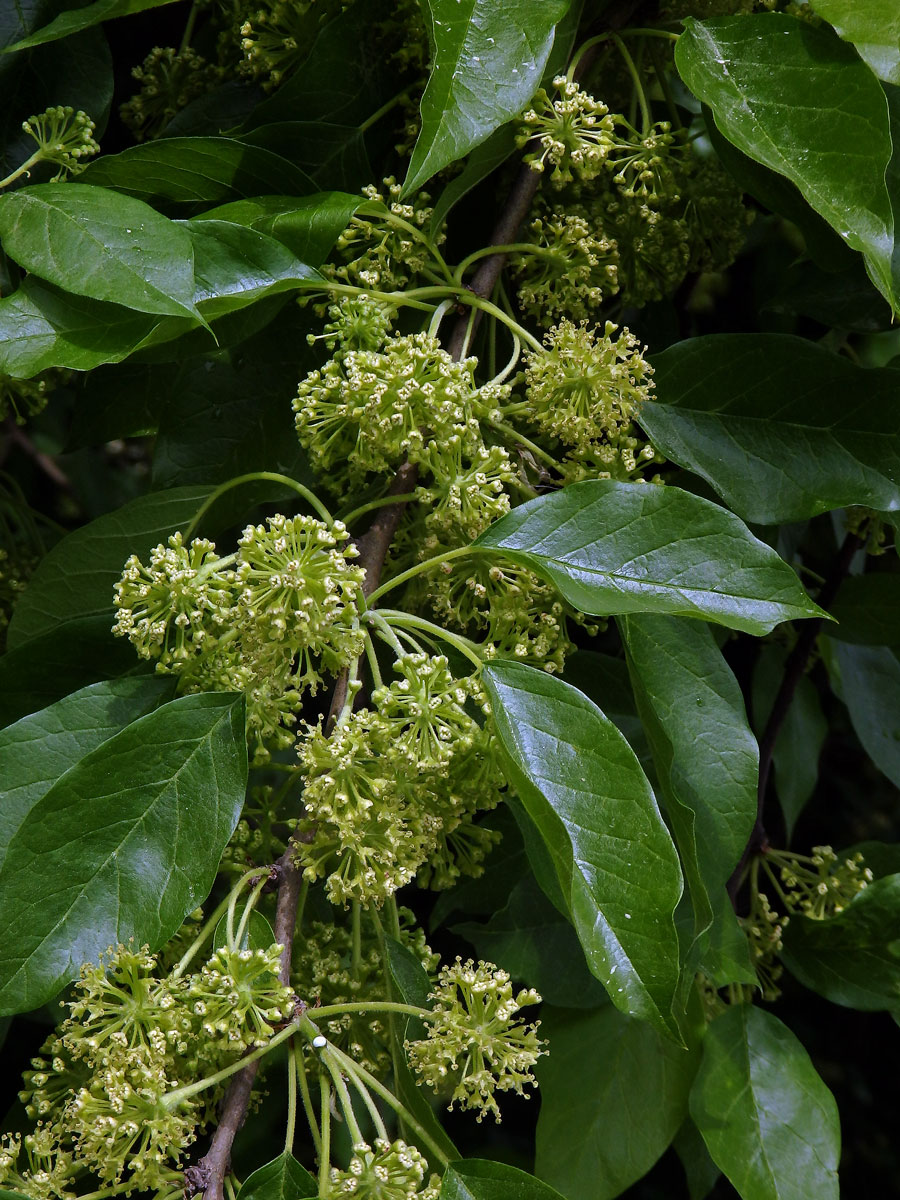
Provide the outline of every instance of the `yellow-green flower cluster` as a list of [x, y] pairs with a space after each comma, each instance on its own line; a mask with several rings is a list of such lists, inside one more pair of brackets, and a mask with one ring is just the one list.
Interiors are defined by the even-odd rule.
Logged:
[[221, 69], [211, 64], [189, 47], [178, 51], [171, 47], [154, 47], [141, 64], [133, 68], [132, 76], [140, 86], [138, 91], [119, 108], [121, 119], [139, 141], [157, 138], [176, 114], [197, 98], [208, 93], [222, 81], [223, 73]]
[[572, 182], [574, 178], [584, 181], [594, 178], [603, 171], [609, 155], [616, 145], [616, 118], [610, 114], [606, 105], [598, 101], [565, 76], [559, 76], [552, 80], [556, 95], [552, 97], [542, 88], [535, 96], [531, 108], [522, 115], [517, 145], [522, 148], [535, 139], [538, 147], [526, 154], [525, 160], [535, 171], [544, 172], [549, 168], [549, 178], [557, 188]]
[[434, 1176], [426, 1185], [427, 1159], [415, 1148], [400, 1140], [390, 1143], [384, 1139], [375, 1139], [374, 1147], [364, 1142], [354, 1146], [352, 1156], [346, 1169], [331, 1168], [329, 1197], [354, 1197], [358, 1200], [438, 1200], [440, 1193], [440, 1181]]
[[538, 201], [538, 214], [528, 226], [528, 240], [533, 243], [533, 250], [519, 250], [510, 256], [511, 267], [518, 279], [518, 298], [522, 310], [535, 320], [542, 321], [568, 316], [578, 320], [586, 319], [608, 297], [618, 291], [618, 247], [577, 206], [558, 211], [545, 202]]
[[42, 113], [30, 117], [23, 122], [22, 129], [38, 143], [39, 160], [56, 165], [59, 169], [53, 179], [58, 180], [81, 171], [87, 165], [84, 160], [98, 153], [100, 148], [93, 136], [95, 124], [86, 113], [68, 106], [51, 106]]
[[219, 1042], [230, 1051], [241, 1052], [268, 1041], [274, 1032], [274, 1025], [290, 1020], [294, 1010], [294, 993], [279, 981], [282, 946], [276, 944], [268, 948], [220, 948], [185, 987], [184, 1000], [200, 1023], [200, 1030], [213, 1044]]
[[842, 861], [831, 846], [815, 846], [810, 857], [783, 851], [769, 851], [768, 861], [781, 870], [782, 899], [789, 912], [801, 914], [812, 919], [823, 920], [840, 913], [861, 892], [867, 888], [874, 878], [871, 869], [865, 866], [863, 855], [857, 852]]
[[513, 1020], [523, 1007], [540, 1003], [540, 996], [532, 989], [522, 990], [514, 997], [509, 975], [490, 963], [457, 960], [442, 969], [432, 994], [434, 1018], [429, 1021], [428, 1037], [405, 1044], [410, 1061], [419, 1076], [438, 1092], [452, 1091], [449, 1108], [476, 1109], [479, 1121], [489, 1112], [499, 1121], [501, 1112], [495, 1096], [499, 1092], [514, 1091], [522, 1095], [526, 1085], [535, 1085], [532, 1069], [543, 1050], [537, 1035], [538, 1022], [529, 1026]]
[[261, 82], [268, 91], [277, 87], [289, 73], [307, 57], [319, 27], [349, 6], [350, 0], [255, 0], [239, 26], [240, 46], [243, 58], [239, 68], [242, 74]]

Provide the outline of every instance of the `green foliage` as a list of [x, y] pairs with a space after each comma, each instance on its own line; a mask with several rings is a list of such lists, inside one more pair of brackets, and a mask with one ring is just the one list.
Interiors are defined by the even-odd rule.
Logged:
[[646, 0], [624, 15], [603, 0], [235, 0], [221, 3], [31, 0], [0, 12], [0, 423], [0, 1051], [20, 1093], [0, 1132], [0, 1200], [191, 1200], [613, 1200], [835, 1197], [894, 1194], [899, 1190], [895, 1089], [878, 1075], [900, 1010], [898, 814], [900, 701], [898, 369], [900, 60], [894, 8], [868, 0]]

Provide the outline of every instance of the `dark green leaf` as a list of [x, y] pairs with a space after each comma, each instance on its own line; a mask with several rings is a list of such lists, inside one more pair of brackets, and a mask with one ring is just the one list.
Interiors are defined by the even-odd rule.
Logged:
[[563, 678], [588, 696], [613, 722], [625, 736], [652, 783], [654, 767], [648, 740], [637, 710], [626, 660], [587, 650], [578, 650], [566, 659]]
[[74, 294], [122, 305], [135, 311], [201, 319], [194, 306], [193, 253], [188, 233], [139, 200], [79, 183], [40, 184], [0, 196], [0, 235], [6, 251], [24, 268]]
[[302, 169], [323, 189], [334, 188], [358, 192], [373, 179], [374, 175], [366, 153], [364, 137], [359, 125], [347, 125], [323, 121], [293, 120], [261, 126], [241, 136], [241, 140], [249, 144], [260, 146], [280, 155]]
[[842, 583], [836, 598], [830, 606], [830, 611], [838, 623], [829, 628], [830, 636], [837, 641], [866, 645], [893, 646], [900, 645], [900, 574], [885, 572], [877, 572], [847, 578]]
[[864, 1011], [897, 1010], [900, 1005], [900, 873], [874, 881], [842, 911], [829, 919], [815, 920], [801, 916], [792, 916], [785, 930], [783, 958], [785, 965], [800, 982], [834, 1003]]
[[174, 531], [187, 526], [209, 493], [208, 487], [183, 487], [141, 497], [73, 532], [56, 544], [42, 560], [18, 603], [8, 631], [8, 646], [13, 649], [29, 639], [51, 631], [61, 622], [101, 614], [113, 622], [113, 587], [120, 577], [125, 561], [133, 553], [143, 558]]
[[184, 331], [196, 327], [192, 319], [158, 318], [126, 307], [74, 295], [44, 283], [35, 276], [27, 276], [13, 294], [0, 300], [0, 371], [18, 378], [28, 378], [50, 367], [63, 367], [85, 371], [102, 364], [121, 361], [149, 339], [155, 330], [174, 321]]
[[302, 196], [318, 190], [312, 180], [296, 166], [268, 150], [225, 137], [182, 137], [161, 139], [132, 147], [116, 155], [104, 156], [89, 165], [79, 178], [84, 183], [112, 189], [155, 205], [195, 205], [217, 203], [273, 192]]
[[854, 729], [865, 750], [879, 770], [896, 785], [900, 787], [900, 662], [890, 649], [837, 643], [834, 647], [840, 675], [842, 697], [848, 708]]
[[9, 843], [30, 810], [62, 775], [125, 726], [150, 712], [174, 693], [174, 680], [153, 676], [145, 676], [107, 681], [89, 685], [42, 710], [25, 717], [0, 732], [0, 757], [3, 763], [2, 790], [0, 794], [0, 868], [4, 860]]
[[673, 1146], [684, 1168], [690, 1200], [705, 1200], [712, 1190], [721, 1174], [717, 1166], [713, 1162], [698, 1130], [688, 1117], [680, 1128], [673, 1142]]
[[438, 233], [454, 206], [478, 184], [507, 160], [515, 149], [516, 130], [514, 124], [507, 124], [498, 129], [469, 155], [462, 171], [447, 183], [434, 206], [431, 222], [431, 233]]
[[572, 927], [545, 896], [532, 876], [526, 874], [513, 887], [504, 906], [486, 923], [467, 922], [454, 925], [451, 929], [474, 946], [480, 958], [491, 961], [508, 971], [513, 978], [537, 990], [546, 1003], [571, 1008], [593, 1008], [606, 1003], [606, 993], [600, 983], [587, 969], [584, 952]]
[[238, 1200], [302, 1200], [307, 1197], [314, 1197], [318, 1195], [318, 1186], [316, 1181], [294, 1157], [291, 1153], [286, 1151], [248, 1176], [238, 1191]]
[[690, 1096], [691, 1116], [703, 1136], [711, 1156], [745, 1200], [839, 1200], [837, 1169], [840, 1146], [840, 1125], [835, 1101], [794, 1034], [769, 1012], [752, 1005], [734, 1005], [711, 1023], [704, 1040], [702, 1061]]
[[499, 1162], [475, 1159], [467, 1159], [449, 1163], [441, 1182], [440, 1200], [565, 1200], [553, 1188], [518, 1169]]
[[798, 263], [788, 269], [776, 291], [764, 304], [765, 309], [778, 313], [798, 314], [811, 317], [823, 325], [853, 332], [869, 333], [889, 329], [892, 319], [890, 307], [871, 283], [858, 259], [847, 269], [834, 273], [826, 271], [810, 261]]
[[299, 259], [277, 240], [243, 225], [221, 220], [206, 220], [199, 222], [189, 221], [184, 223], [193, 244], [195, 284], [194, 301], [208, 320], [252, 303], [268, 294], [298, 288], [313, 282], [323, 282], [319, 273]]
[[129, 15], [168, 4], [174, 0], [95, 0], [95, 2], [62, 13], [37, 31], [5, 48], [4, 53], [12, 53], [70, 36], [75, 33], [114, 18]]
[[677, 937], [672, 916], [683, 888], [676, 851], [658, 810], [652, 790], [628, 744], [609, 719], [579, 691], [544, 672], [515, 662], [496, 661], [485, 666], [483, 675], [511, 780], [546, 845], [590, 969], [603, 983], [617, 1008], [650, 1021], [668, 1035], [675, 1033], [672, 1006], [679, 974]]
[[149, 435], [156, 432], [162, 411], [171, 400], [179, 369], [175, 364], [149, 365], [132, 363], [104, 365], [82, 377], [66, 445], [67, 450], [103, 444], [114, 439]]
[[348, 225], [363, 198], [345, 193], [332, 191], [301, 198], [265, 195], [227, 204], [200, 215], [196, 221], [212, 219], [228, 221], [247, 226], [269, 235], [286, 246], [304, 262], [316, 267], [325, 261], [340, 234]]
[[41, 635], [18, 644], [0, 658], [0, 728], [49, 705], [66, 695], [96, 681], [115, 677], [137, 668], [133, 647], [124, 639], [113, 637], [109, 616], [94, 617], [58, 623]]
[[780, 334], [722, 334], [695, 338], [676, 344], [654, 358], [658, 398], [642, 406], [639, 420], [655, 445], [678, 464], [702, 475], [743, 519], [765, 524], [799, 520], [836, 508], [857, 504], [887, 510], [900, 509], [900, 414], [895, 400], [900, 379], [893, 369], [864, 369], [804, 339]]
[[[820, 754], [828, 731], [828, 724], [823, 714], [817, 690], [807, 676], [801, 676], [776, 740], [773, 756], [776, 792], [783, 812], [788, 840], [803, 808], [812, 795], [818, 779]], [[784, 675], [786, 652], [781, 646], [765, 645], [761, 650], [753, 675], [752, 702], [755, 725], [761, 736]]]
[[758, 748], [747, 720], [740, 688], [705, 624], [650, 614], [621, 618], [619, 622], [640, 713], [652, 747], [661, 791], [685, 867], [694, 908], [698, 955], [707, 974], [720, 986], [736, 980], [755, 981], [745, 950], [742, 962], [725, 961], [710, 953], [708, 932], [715, 914], [734, 925], [734, 914], [725, 900], [725, 887], [748, 841], [757, 814]]
[[692, 92], [712, 108], [718, 128], [743, 152], [794, 182], [805, 197], [851, 247], [863, 253], [874, 282], [896, 310], [900, 303], [892, 287], [893, 218], [883, 176], [892, 152], [886, 100], [877, 81], [851, 48], [829, 31], [785, 15], [768, 13], [752, 17], [727, 17], [701, 23], [689, 19], [675, 51], [678, 70]]
[[[267, 950], [277, 942], [271, 925], [264, 915], [254, 908], [250, 915], [239, 945], [239, 949]], [[212, 939], [213, 951], [228, 946], [228, 926], [226, 913], [217, 924]], [[235, 938], [241, 921], [235, 919], [234, 932]]]
[[[385, 946], [388, 966], [392, 980], [403, 1003], [422, 1008], [431, 1009], [433, 1004], [430, 998], [432, 984], [420, 960], [405, 946], [391, 937], [385, 937]], [[418, 1031], [408, 1036], [421, 1037], [423, 1027], [418, 1018], [409, 1017], [402, 1020], [405, 1026], [412, 1022]]]
[[811, 0], [812, 8], [834, 26], [839, 35], [856, 46], [857, 51], [879, 77], [894, 84], [900, 84], [900, 11], [887, 0]]
[[738, 518], [715, 504], [674, 487], [660, 487], [600, 480], [582, 482], [523, 504], [486, 530], [474, 543], [476, 547], [497, 549], [549, 579], [579, 611], [596, 615], [653, 612], [704, 618], [746, 632], [762, 635], [784, 620], [822, 615], [803, 590], [790, 568], [767, 546], [754, 537]]
[[236, 825], [243, 803], [247, 769], [243, 697], [205, 692], [175, 700], [135, 722], [80, 760], [31, 808], [11, 842], [0, 875], [0, 1013], [27, 1011], [44, 1003], [110, 945], [130, 940], [157, 948], [176, 932], [186, 915], [201, 903], [212, 886], [223, 850]]
[[699, 1059], [697, 1049], [681, 1049], [645, 1022], [633, 1020], [611, 1006], [585, 1015], [550, 1009], [542, 1013], [541, 1035], [548, 1039], [548, 1054], [536, 1068], [542, 1097], [537, 1132], [536, 1172], [572, 1200], [612, 1200], [643, 1176], [666, 1150], [687, 1114], [688, 1097]]
[[553, 44], [555, 27], [569, 8], [569, 0], [545, 0], [537, 6], [525, 0], [425, 0], [434, 53], [431, 74], [421, 102], [421, 131], [414, 149], [404, 187], [406, 193], [414, 191], [445, 166], [469, 153], [502, 125], [520, 113], [532, 97], [542, 77]]

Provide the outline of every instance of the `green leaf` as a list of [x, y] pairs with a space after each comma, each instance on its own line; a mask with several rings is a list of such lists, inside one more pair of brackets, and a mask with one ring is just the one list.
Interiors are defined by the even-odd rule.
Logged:
[[134, 14], [171, 3], [174, 0], [95, 0], [95, 2], [62, 13], [35, 32], [11, 45], [5, 47], [3, 53], [9, 54], [63, 38], [111, 19]]
[[237, 1195], [239, 1200], [300, 1200], [318, 1195], [318, 1186], [315, 1180], [290, 1152], [285, 1151], [275, 1159], [256, 1170], [246, 1178]]
[[193, 244], [195, 284], [194, 301], [208, 319], [239, 309], [267, 295], [323, 281], [318, 272], [300, 260], [274, 238], [239, 224], [221, 220], [205, 220], [201, 222], [187, 221], [185, 225]]
[[683, 887], [676, 853], [649, 784], [627, 742], [603, 713], [576, 689], [541, 671], [515, 662], [497, 661], [487, 664], [482, 674], [511, 780], [546, 845], [590, 969], [603, 984], [619, 1009], [652, 1022], [668, 1036], [679, 1036], [671, 1014], [679, 973], [677, 937], [672, 916]]
[[23, 718], [0, 732], [0, 756], [3, 762], [2, 790], [0, 794], [0, 868], [5, 858], [7, 847], [30, 810], [62, 775], [122, 728], [156, 708], [162, 700], [171, 698], [175, 680], [148, 676], [106, 681], [90, 685], [46, 708]]
[[[266, 951], [277, 942], [271, 925], [264, 915], [254, 908], [250, 914], [244, 933], [240, 941], [239, 949], [262, 950]], [[213, 951], [228, 946], [228, 923], [226, 914], [217, 923], [212, 940]], [[234, 922], [234, 931], [236, 935], [240, 920]]]
[[[828, 724], [823, 713], [817, 689], [805, 674], [799, 680], [792, 700], [778, 734], [773, 753], [775, 788], [784, 817], [787, 836], [790, 841], [798, 817], [814, 791], [819, 775], [819, 759], [828, 731]], [[785, 648], [775, 645], [764, 645], [753, 673], [752, 704], [756, 727], [761, 736], [784, 675], [784, 667], [787, 654]]]
[[231, 202], [195, 217], [193, 223], [209, 220], [222, 220], [244, 225], [270, 236], [283, 244], [304, 262], [316, 267], [325, 261], [337, 240], [362, 202], [362, 197], [332, 191], [301, 198], [269, 195]]
[[195, 205], [217, 203], [276, 192], [300, 196], [316, 192], [316, 185], [305, 172], [272, 151], [226, 137], [171, 137], [136, 145], [116, 155], [106, 155], [92, 162], [79, 177], [83, 187], [89, 184], [112, 189], [155, 205]]
[[842, 693], [856, 734], [875, 766], [896, 785], [900, 788], [900, 662], [891, 649], [836, 643], [834, 649], [839, 670]]
[[48, 706], [62, 697], [91, 683], [115, 677], [134, 670], [137, 666], [133, 648], [127, 640], [113, 636], [109, 616], [95, 617], [57, 623], [43, 634], [17, 645], [0, 657], [0, 728]]
[[851, 576], [843, 581], [830, 610], [837, 623], [828, 629], [833, 640], [863, 645], [900, 646], [900, 574], [884, 572], [870, 573], [859, 576]]
[[690, 91], [712, 108], [717, 127], [733, 144], [756, 160], [790, 179], [851, 248], [862, 252], [874, 282], [896, 310], [900, 304], [892, 285], [893, 214], [883, 176], [892, 152], [887, 105], [878, 82], [852, 49], [831, 32], [785, 15], [769, 13], [699, 22], [689, 19], [676, 47], [676, 65]]
[[425, 0], [434, 56], [430, 77], [421, 101], [421, 130], [412, 155], [404, 188], [406, 194], [413, 192], [444, 167], [467, 154], [525, 108], [540, 83], [553, 43], [556, 23], [565, 15], [571, 0], [544, 0], [538, 6], [526, 0]]
[[900, 10], [889, 0], [811, 0], [811, 7], [835, 28], [840, 37], [854, 44], [861, 57], [879, 77], [893, 84], [900, 84]]
[[735, 1005], [711, 1023], [704, 1039], [702, 1060], [690, 1097], [690, 1111], [711, 1155], [744, 1200], [839, 1200], [837, 1168], [840, 1148], [840, 1125], [835, 1101], [794, 1034], [771, 1013], [752, 1005]]
[[890, 329], [892, 318], [890, 307], [868, 278], [861, 262], [854, 257], [852, 265], [845, 270], [830, 272], [809, 261], [799, 262], [790, 267], [772, 296], [762, 306], [768, 312], [807, 315], [823, 325], [851, 332], [871, 333]]
[[509, 972], [512, 977], [537, 990], [546, 1003], [571, 1008], [592, 1008], [606, 1003], [606, 993], [600, 983], [588, 970], [583, 949], [574, 930], [541, 891], [534, 877], [528, 874], [517, 881], [509, 893], [507, 903], [496, 912], [487, 923], [467, 922], [454, 925], [451, 931], [463, 937], [474, 946], [480, 958], [494, 962]]
[[725, 897], [725, 887], [748, 841], [757, 816], [758, 748], [748, 723], [740, 688], [706, 625], [650, 614], [619, 619], [638, 707], [653, 750], [661, 790], [691, 890], [699, 958], [709, 976], [720, 986], [736, 980], [755, 981], [748, 960], [736, 964], [710, 952], [708, 932], [715, 915], [734, 926], [735, 917]]
[[475, 1159], [452, 1161], [446, 1168], [441, 1183], [440, 1200], [565, 1200], [556, 1190], [530, 1175], [516, 1168], [499, 1162]]
[[156, 949], [175, 933], [186, 915], [202, 902], [212, 886], [222, 853], [241, 814], [247, 771], [243, 697], [204, 692], [180, 698], [139, 719], [83, 757], [30, 810], [9, 845], [0, 880], [0, 1014], [26, 1011], [43, 1004], [110, 945], [134, 939]]
[[829, 919], [815, 920], [801, 916], [792, 916], [785, 930], [782, 958], [786, 967], [803, 984], [832, 1002], [863, 1011], [898, 1010], [900, 1004], [900, 873], [874, 881], [841, 912]]
[[[159, 318], [123, 306], [90, 299], [58, 289], [29, 274], [14, 293], [0, 300], [0, 372], [19, 378], [28, 378], [48, 368], [62, 367], [85, 371], [105, 363], [121, 361], [135, 351], [160, 325]], [[195, 327], [195, 321], [186, 319], [181, 323], [184, 330]]]
[[374, 178], [374, 172], [366, 153], [364, 134], [359, 125], [323, 121], [291, 120], [260, 126], [240, 136], [245, 143], [263, 147], [285, 158], [306, 172], [320, 188], [336, 188], [357, 193]]
[[744, 520], [765, 524], [800, 520], [841, 506], [860, 505], [886, 510], [900, 509], [900, 415], [896, 402], [898, 376], [895, 370], [860, 367], [807, 340], [782, 334], [724, 334], [693, 338], [670, 347], [654, 358], [657, 398], [641, 406], [640, 422], [654, 444], [676, 463], [702, 476]]
[[512, 123], [500, 127], [485, 141], [475, 148], [468, 157], [462, 170], [447, 183], [434, 206], [430, 228], [433, 235], [440, 231], [449, 214], [456, 204], [484, 179], [500, 167], [512, 154], [515, 148], [516, 130]]
[[[434, 1008], [430, 996], [432, 986], [431, 981], [421, 962], [412, 951], [394, 938], [385, 936], [385, 945], [387, 964], [392, 980], [403, 1003], [426, 1009]], [[401, 1015], [401, 1022], [404, 1027], [403, 1037], [418, 1038], [424, 1036], [424, 1024], [417, 1017]]]
[[645, 1022], [633, 1020], [611, 1006], [585, 1015], [544, 1008], [540, 1033], [548, 1040], [548, 1053], [536, 1067], [541, 1096], [541, 1109], [537, 1126], [536, 1172], [571, 1200], [612, 1200], [644, 1175], [666, 1150], [686, 1116], [690, 1089], [698, 1065], [699, 1051], [680, 1048]]
[[80, 183], [47, 184], [25, 188], [0, 196], [0, 235], [6, 252], [27, 270], [74, 294], [121, 305], [142, 312], [201, 319], [194, 306], [193, 251], [188, 233], [139, 200]]
[[784, 620], [823, 615], [801, 588], [792, 570], [769, 547], [755, 538], [737, 517], [709, 501], [675, 488], [597, 480], [582, 482], [525, 503], [489, 527], [472, 545], [498, 549], [548, 579], [577, 610], [595, 615], [653, 612], [704, 618], [748, 633], [765, 634]]
[[678, 1155], [685, 1173], [690, 1200], [706, 1200], [719, 1178], [721, 1173], [710, 1157], [699, 1131], [688, 1117], [680, 1128], [673, 1142], [673, 1147]]
[[30, 639], [51, 631], [61, 622], [102, 614], [113, 622], [113, 589], [129, 556], [134, 553], [145, 560], [151, 549], [165, 540], [171, 533], [188, 525], [209, 493], [209, 487], [182, 487], [141, 497], [73, 532], [56, 544], [42, 560], [17, 605], [8, 630], [8, 645], [12, 649]]

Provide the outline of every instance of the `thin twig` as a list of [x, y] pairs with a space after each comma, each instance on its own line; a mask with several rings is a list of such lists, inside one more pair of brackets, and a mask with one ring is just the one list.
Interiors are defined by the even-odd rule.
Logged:
[[[740, 887], [748, 861], [756, 851], [764, 849], [769, 843], [763, 820], [765, 801], [775, 745], [800, 681], [804, 674], [824, 622], [823, 617], [805, 621], [795, 645], [784, 664], [784, 673], [759, 745], [759, 766], [756, 821], [740, 861], [728, 882], [727, 889], [733, 903]], [[846, 535], [830, 572], [823, 584], [816, 599], [818, 606], [827, 611], [848, 572], [853, 558], [865, 542], [855, 533], [851, 532]]]

